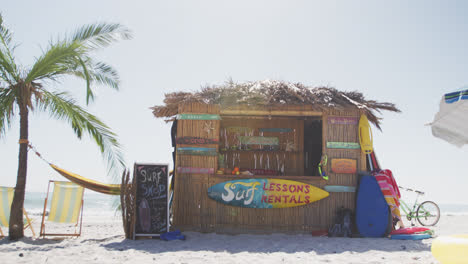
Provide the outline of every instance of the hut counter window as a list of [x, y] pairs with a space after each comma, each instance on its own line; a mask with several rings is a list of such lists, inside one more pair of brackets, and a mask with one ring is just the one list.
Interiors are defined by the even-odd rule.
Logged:
[[[225, 174], [265, 176], [319, 176], [313, 170], [320, 161], [321, 151], [321, 118], [307, 119], [300, 117], [268, 116], [222, 116], [220, 127], [219, 144], [218, 174]], [[306, 139], [304, 128], [308, 127]], [[306, 149], [304, 142], [309, 142]], [[307, 154], [308, 161], [303, 160]], [[234, 171], [235, 167], [240, 169]]]

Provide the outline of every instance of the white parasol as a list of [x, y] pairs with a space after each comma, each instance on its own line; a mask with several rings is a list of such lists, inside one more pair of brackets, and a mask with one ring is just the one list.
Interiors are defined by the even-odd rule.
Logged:
[[434, 121], [430, 124], [432, 128], [432, 134], [436, 137], [440, 138], [458, 147], [462, 147], [463, 145], [468, 144], [468, 90], [464, 90], [445, 94], [440, 103], [440, 107], [439, 112], [434, 116]]

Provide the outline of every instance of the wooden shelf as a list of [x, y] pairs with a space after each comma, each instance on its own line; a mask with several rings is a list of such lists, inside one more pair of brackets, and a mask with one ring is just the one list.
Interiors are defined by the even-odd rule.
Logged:
[[278, 175], [243, 175], [217, 174], [211, 174], [210, 177], [213, 176], [223, 178], [241, 179], [256, 178], [269, 178], [274, 179], [295, 180], [310, 180], [318, 182], [327, 182], [322, 177], [318, 176], [299, 176], [295, 175], [291, 176], [285, 175], [284, 176]]
[[244, 153], [252, 152], [269, 153], [295, 153], [293, 154], [301, 153], [301, 151], [294, 151], [276, 150], [219, 150], [219, 153], [236, 152], [246, 152]]

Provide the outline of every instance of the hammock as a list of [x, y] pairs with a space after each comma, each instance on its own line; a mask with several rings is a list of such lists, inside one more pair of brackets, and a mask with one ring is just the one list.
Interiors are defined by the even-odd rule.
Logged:
[[30, 144], [28, 140], [20, 139], [19, 144], [27, 144], [29, 149], [33, 151], [39, 158], [45, 162], [61, 175], [71, 181], [83, 187], [100, 193], [112, 195], [120, 195], [121, 191], [121, 184], [107, 184], [103, 183], [83, 177], [79, 175], [65, 170], [49, 162], [45, 159], [42, 156], [35, 148], [35, 147]]
[[69, 180], [83, 187], [100, 193], [112, 195], [120, 195], [121, 189], [121, 184], [106, 184], [93, 180], [86, 178], [74, 173], [66, 171], [51, 163], [49, 164], [52, 168], [60, 174]]

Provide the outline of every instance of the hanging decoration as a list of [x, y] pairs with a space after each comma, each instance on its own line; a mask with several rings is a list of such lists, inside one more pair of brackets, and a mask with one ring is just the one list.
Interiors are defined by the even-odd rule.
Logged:
[[325, 171], [324, 168], [326, 168], [327, 163], [328, 159], [328, 156], [325, 154], [323, 154], [319, 163], [318, 166], [319, 175], [325, 180], [329, 180], [329, 176], [327, 176]]
[[208, 134], [210, 134], [214, 129], [213, 125], [211, 121], [206, 121], [205, 123], [204, 121], [203, 130]]

